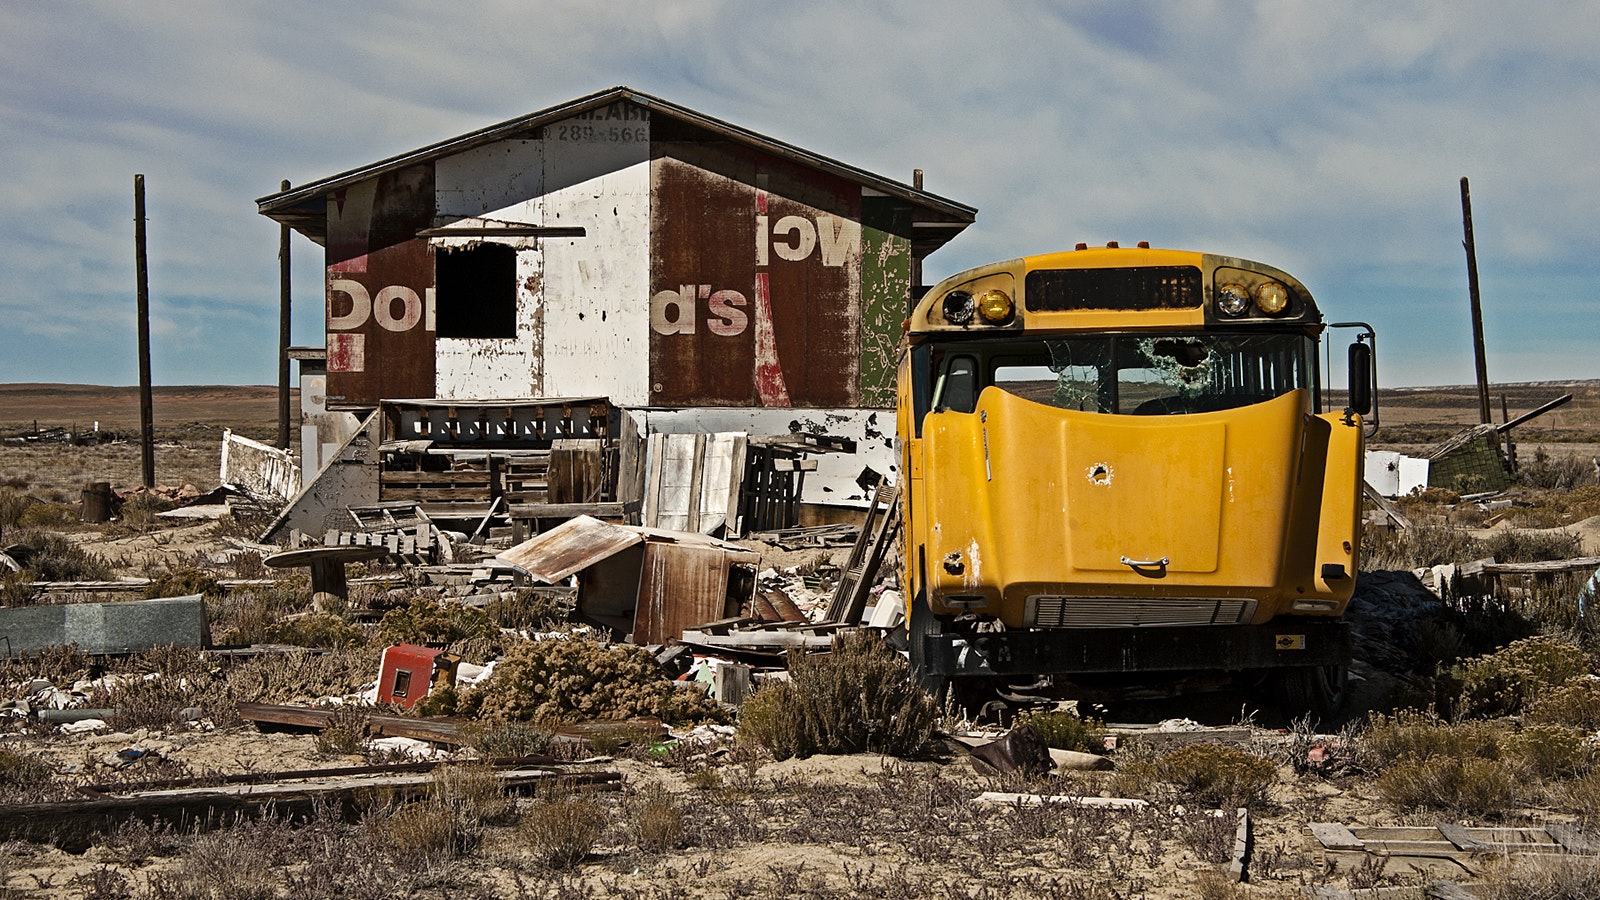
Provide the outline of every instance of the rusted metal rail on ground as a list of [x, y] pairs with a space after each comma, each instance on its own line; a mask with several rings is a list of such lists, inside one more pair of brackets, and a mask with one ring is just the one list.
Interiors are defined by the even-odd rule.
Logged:
[[[94, 844], [99, 837], [130, 821], [168, 824], [180, 832], [228, 824], [242, 817], [273, 816], [301, 822], [317, 814], [318, 808], [330, 808], [343, 817], [351, 817], [376, 804], [405, 802], [427, 796], [435, 777], [432, 772], [405, 771], [411, 767], [402, 765], [364, 774], [331, 776], [318, 773], [280, 773], [281, 781], [140, 791], [113, 797], [0, 806], [0, 840], [22, 840], [52, 844], [70, 852], [81, 852]], [[620, 785], [621, 773], [606, 771], [559, 771], [546, 767], [508, 769], [496, 773], [504, 790], [524, 791], [546, 784], [583, 785], [595, 789], [614, 789]]]

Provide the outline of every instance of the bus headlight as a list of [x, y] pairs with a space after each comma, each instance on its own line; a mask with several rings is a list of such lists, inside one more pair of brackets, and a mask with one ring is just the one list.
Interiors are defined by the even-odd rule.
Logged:
[[1004, 324], [1012, 318], [1014, 311], [1013, 301], [1004, 291], [992, 289], [983, 293], [979, 298], [977, 304], [978, 313], [985, 321], [991, 324]]
[[1249, 307], [1251, 298], [1248, 290], [1242, 285], [1235, 283], [1221, 285], [1216, 292], [1216, 306], [1219, 312], [1229, 316], [1239, 316], [1245, 313]]
[[1258, 307], [1264, 312], [1270, 315], [1275, 315], [1281, 313], [1289, 307], [1289, 297], [1286, 287], [1281, 283], [1274, 281], [1267, 281], [1257, 286], [1254, 299]]
[[950, 324], [961, 325], [966, 325], [971, 322], [974, 312], [974, 300], [970, 293], [958, 290], [950, 292], [943, 298], [942, 309], [944, 319]]

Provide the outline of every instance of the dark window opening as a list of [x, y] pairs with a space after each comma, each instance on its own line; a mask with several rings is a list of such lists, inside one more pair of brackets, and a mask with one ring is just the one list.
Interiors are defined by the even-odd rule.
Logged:
[[391, 692], [394, 697], [407, 698], [411, 679], [411, 672], [407, 670], [396, 670], [393, 687]]
[[436, 279], [436, 336], [443, 338], [514, 338], [516, 334], [516, 249], [496, 244], [482, 244], [475, 247], [462, 249], [437, 248], [435, 257]]

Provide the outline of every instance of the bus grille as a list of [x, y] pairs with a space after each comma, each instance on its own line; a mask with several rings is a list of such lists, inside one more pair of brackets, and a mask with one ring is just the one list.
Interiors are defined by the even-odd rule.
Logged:
[[1025, 306], [1030, 311], [1177, 309], [1192, 309], [1201, 307], [1203, 296], [1200, 269], [1191, 266], [1096, 269], [1035, 270], [1027, 274], [1025, 284]]
[[1028, 597], [1031, 624], [1038, 627], [1111, 627], [1240, 624], [1248, 622], [1255, 612], [1256, 601], [1232, 599], [1170, 599], [1156, 600], [1046, 596]]

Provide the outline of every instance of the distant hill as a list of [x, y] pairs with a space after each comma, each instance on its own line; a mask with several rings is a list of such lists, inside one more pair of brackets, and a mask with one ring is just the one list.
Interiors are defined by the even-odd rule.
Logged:
[[[13, 433], [37, 424], [40, 428], [60, 426], [89, 429], [98, 421], [102, 430], [137, 432], [140, 422], [138, 387], [48, 383], [0, 384], [0, 428]], [[152, 412], [157, 431], [192, 425], [232, 429], [247, 434], [276, 433], [278, 410], [277, 386], [183, 385], [152, 387]], [[291, 391], [291, 416], [298, 418], [298, 391]]]

